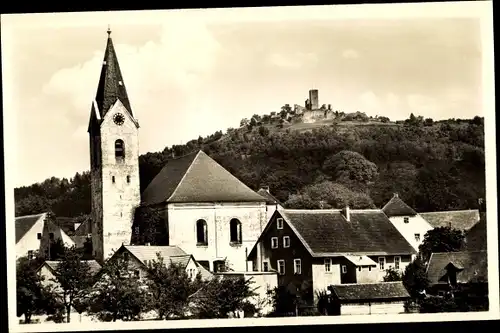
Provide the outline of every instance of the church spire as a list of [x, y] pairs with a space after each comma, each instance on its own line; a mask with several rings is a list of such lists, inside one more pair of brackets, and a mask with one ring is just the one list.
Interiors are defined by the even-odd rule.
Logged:
[[104, 56], [101, 73], [95, 100], [97, 104], [101, 118], [105, 115], [112, 105], [119, 99], [133, 117], [133, 115], [122, 75], [120, 69], [117, 57], [112, 40], [110, 27], [108, 26], [107, 34], [108, 34], [107, 44]]

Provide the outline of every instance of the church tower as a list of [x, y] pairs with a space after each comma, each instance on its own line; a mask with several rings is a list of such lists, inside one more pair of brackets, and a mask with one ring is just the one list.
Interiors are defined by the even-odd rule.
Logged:
[[108, 28], [108, 36], [99, 83], [95, 99], [92, 105], [88, 130], [90, 142], [91, 174], [91, 195], [92, 223], [91, 227], [93, 250], [96, 260], [103, 262], [108, 258], [123, 244], [130, 244], [132, 233], [132, 227], [135, 208], [140, 204], [139, 163], [139, 150], [138, 133], [139, 125], [133, 114], [111, 37], [111, 32]]

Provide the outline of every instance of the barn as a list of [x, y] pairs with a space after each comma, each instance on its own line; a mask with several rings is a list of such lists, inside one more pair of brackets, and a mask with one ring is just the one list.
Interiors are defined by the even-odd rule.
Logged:
[[329, 315], [359, 315], [382, 314], [397, 314], [405, 312], [405, 302], [410, 299], [410, 295], [400, 280], [396, 282], [366, 283], [367, 284], [350, 284], [332, 285], [329, 289], [331, 294]]

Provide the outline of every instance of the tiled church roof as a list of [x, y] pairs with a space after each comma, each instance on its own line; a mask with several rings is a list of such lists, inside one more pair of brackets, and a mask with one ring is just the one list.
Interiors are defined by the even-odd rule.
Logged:
[[265, 202], [264, 198], [244, 184], [201, 150], [196, 153], [189, 154], [179, 158], [169, 160], [164, 167], [159, 173], [151, 182], [142, 194], [142, 204], [149, 205], [167, 202], [186, 203], [193, 202]]
[[361, 254], [367, 255], [398, 254], [414, 254], [415, 250], [397, 230], [381, 210], [351, 210], [349, 222], [339, 210], [284, 210], [280, 213], [306, 245], [315, 256]]
[[395, 193], [393, 197], [382, 209], [384, 212], [388, 217], [407, 216], [413, 216], [417, 215], [417, 214], [414, 209], [413, 209], [409, 206], [396, 194]]

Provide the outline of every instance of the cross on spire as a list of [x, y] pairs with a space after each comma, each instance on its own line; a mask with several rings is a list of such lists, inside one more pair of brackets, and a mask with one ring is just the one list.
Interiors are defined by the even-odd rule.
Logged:
[[108, 29], [107, 32], [109, 38], [111, 33], [112, 32], [110, 28], [110, 26], [108, 23]]

